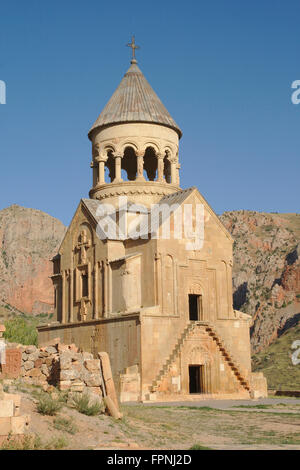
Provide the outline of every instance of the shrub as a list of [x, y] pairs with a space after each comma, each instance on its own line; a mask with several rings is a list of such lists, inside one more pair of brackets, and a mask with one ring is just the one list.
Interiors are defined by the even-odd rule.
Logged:
[[203, 446], [199, 444], [195, 444], [188, 450], [212, 450], [211, 448]]
[[37, 410], [40, 414], [54, 416], [61, 409], [62, 405], [61, 401], [55, 400], [48, 394], [44, 394], [39, 397], [37, 406]]
[[46, 450], [59, 450], [64, 448], [67, 447], [68, 443], [67, 439], [63, 436], [59, 436], [54, 438], [44, 445], [43, 448]]
[[39, 436], [37, 435], [28, 434], [23, 437], [21, 436], [15, 436], [9, 435], [7, 441], [4, 441], [0, 447], [0, 450], [36, 450], [41, 448], [41, 440]]
[[21, 436], [8, 436], [8, 439], [0, 446], [0, 450], [58, 450], [63, 448], [67, 446], [68, 442], [64, 436], [59, 436], [54, 438], [47, 442], [42, 441], [39, 435], [35, 434], [28, 434], [23, 437]]
[[74, 396], [73, 399], [74, 405], [76, 410], [83, 414], [84, 414], [88, 416], [94, 416], [101, 413], [101, 408], [102, 408], [100, 403], [99, 402], [91, 403], [90, 405], [90, 396], [86, 393], [81, 394], [83, 395]]
[[54, 421], [54, 428], [59, 430], [67, 432], [70, 434], [75, 434], [77, 431], [78, 430], [76, 426], [71, 419], [61, 417], [57, 417]]
[[37, 346], [37, 338], [36, 321], [32, 320], [25, 321], [25, 318], [17, 317], [11, 320], [7, 320], [5, 323], [6, 330], [4, 334], [4, 337], [7, 341], [20, 343], [24, 345], [33, 345]]

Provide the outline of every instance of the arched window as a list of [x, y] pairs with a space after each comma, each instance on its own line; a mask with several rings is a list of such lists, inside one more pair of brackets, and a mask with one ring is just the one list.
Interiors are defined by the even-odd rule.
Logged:
[[171, 183], [171, 164], [166, 153], [166, 156], [164, 158], [164, 176], [165, 180], [167, 183]]
[[157, 161], [157, 157], [153, 148], [149, 146], [146, 150], [144, 157], [144, 176], [150, 181], [154, 181], [156, 178], [158, 162]]
[[108, 158], [106, 162], [106, 167], [108, 168], [109, 172], [110, 183], [111, 181], [112, 183], [115, 178], [115, 160], [112, 153], [112, 150], [109, 150], [107, 154], [108, 156]]
[[126, 147], [124, 153], [122, 160], [121, 159], [122, 178], [126, 180], [133, 181], [136, 179], [137, 173], [137, 158], [134, 149], [131, 147]]

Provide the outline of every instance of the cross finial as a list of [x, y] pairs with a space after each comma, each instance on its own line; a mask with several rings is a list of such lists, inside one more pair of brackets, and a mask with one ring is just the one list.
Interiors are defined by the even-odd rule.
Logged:
[[141, 48], [135, 44], [135, 39], [134, 34], [131, 39], [131, 43], [128, 43], [127, 46], [132, 48], [132, 57], [131, 61], [132, 65], [133, 63], [137, 63], [137, 61], [135, 55], [135, 50]]

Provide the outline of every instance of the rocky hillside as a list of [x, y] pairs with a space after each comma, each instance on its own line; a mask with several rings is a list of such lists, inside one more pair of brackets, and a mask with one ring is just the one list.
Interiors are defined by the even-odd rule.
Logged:
[[37, 210], [24, 208], [17, 205], [13, 205], [0, 211], [0, 300], [2, 304], [8, 304], [23, 312], [35, 314], [48, 313], [53, 309], [53, 302], [52, 283], [49, 277], [52, 273], [52, 264], [49, 259], [56, 253], [65, 232], [65, 227], [60, 221], [43, 212]]
[[286, 330], [299, 322], [300, 312], [300, 214], [261, 213], [252, 211], [233, 211], [224, 213], [220, 218], [234, 238], [234, 263], [233, 272], [234, 294], [234, 307], [253, 316], [253, 325], [251, 333], [251, 338], [253, 351], [257, 352], [265, 348]]
[[[263, 372], [268, 382], [268, 388], [276, 390], [300, 390], [300, 366], [299, 362], [300, 354], [300, 324], [297, 325], [286, 330], [283, 334], [279, 333], [279, 337], [263, 351], [256, 354], [252, 357], [252, 363], [253, 369], [257, 372]], [[292, 360], [292, 356], [294, 356], [294, 360]]]

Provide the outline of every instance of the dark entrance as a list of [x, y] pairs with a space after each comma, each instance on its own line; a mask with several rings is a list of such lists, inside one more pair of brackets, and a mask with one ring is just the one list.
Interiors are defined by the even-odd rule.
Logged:
[[189, 294], [189, 319], [192, 321], [198, 321], [203, 319], [202, 316], [202, 297], [201, 295]]
[[82, 277], [82, 297], [88, 297], [88, 274], [83, 274]]
[[189, 393], [195, 393], [197, 394], [204, 393], [204, 366], [202, 365], [190, 365], [189, 368]]

